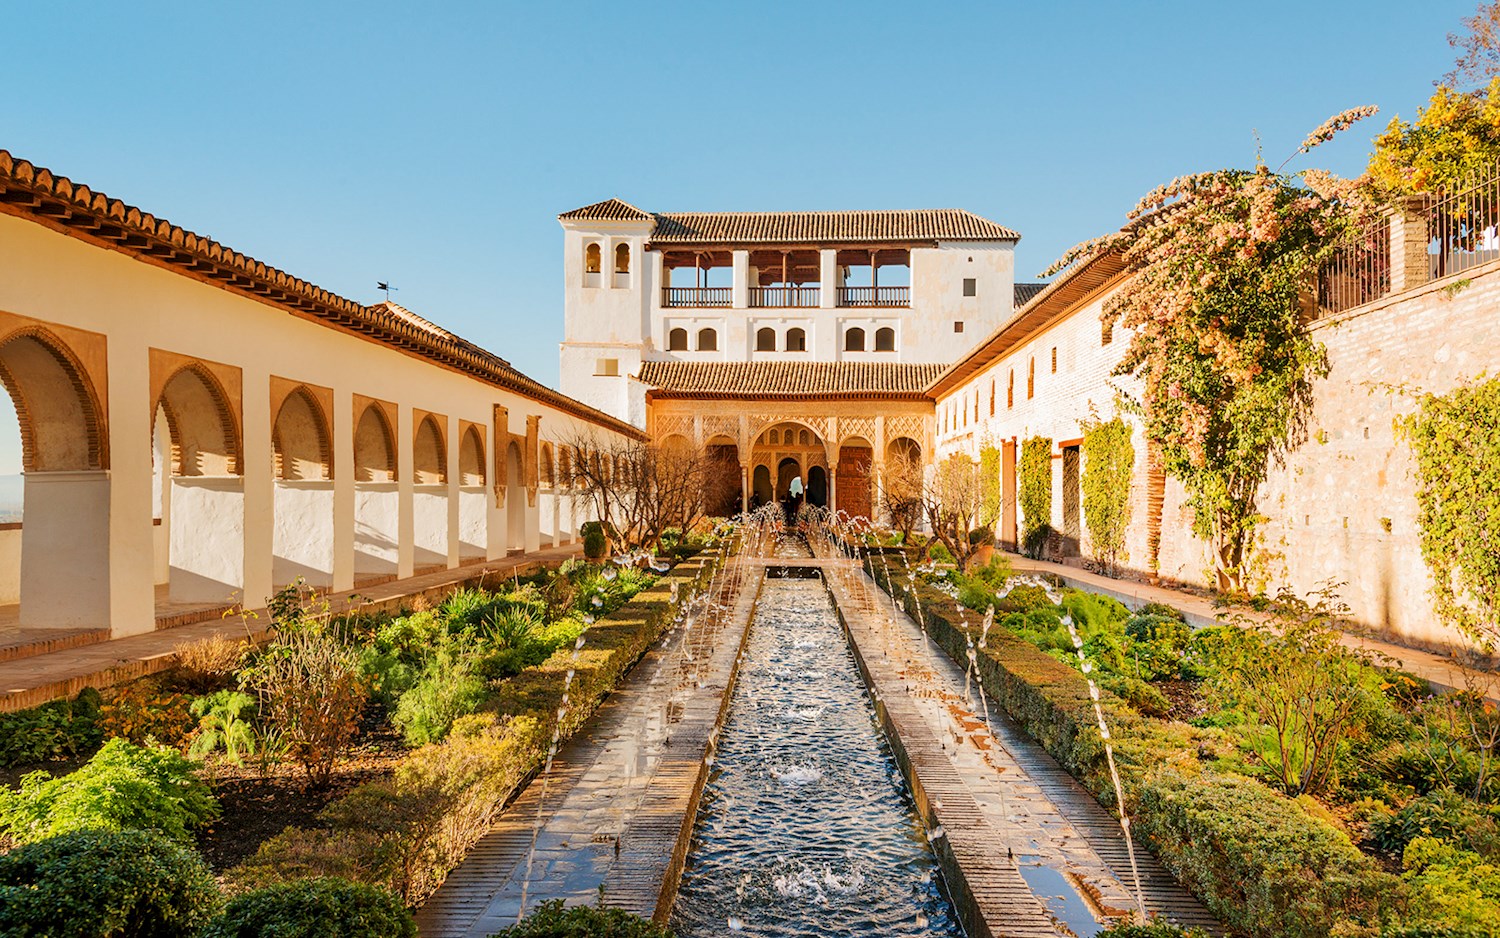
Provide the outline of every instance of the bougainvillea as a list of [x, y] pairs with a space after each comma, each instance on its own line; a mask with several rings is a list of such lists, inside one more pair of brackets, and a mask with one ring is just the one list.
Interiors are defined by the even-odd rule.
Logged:
[[[1185, 485], [1197, 535], [1213, 545], [1217, 587], [1228, 592], [1244, 592], [1246, 561], [1257, 523], [1256, 495], [1271, 462], [1299, 440], [1311, 401], [1312, 381], [1326, 370], [1322, 347], [1307, 333], [1302, 312], [1316, 269], [1367, 220], [1370, 206], [1361, 180], [1343, 180], [1316, 169], [1288, 175], [1259, 164], [1252, 170], [1225, 169], [1181, 177], [1145, 196], [1121, 232], [1078, 246], [1054, 265], [1054, 271], [1105, 249], [1119, 250], [1133, 275], [1105, 305], [1103, 319], [1132, 329], [1132, 341], [1115, 373], [1139, 378], [1139, 398], [1133, 402], [1143, 416], [1148, 437], [1160, 445], [1167, 472]], [[1359, 107], [1336, 116], [1307, 137], [1296, 153], [1304, 153], [1375, 109]]]
[[1500, 632], [1500, 378], [1461, 387], [1445, 395], [1423, 395], [1417, 411], [1400, 424], [1415, 455], [1421, 548], [1433, 579], [1434, 609], [1444, 620], [1492, 648]]

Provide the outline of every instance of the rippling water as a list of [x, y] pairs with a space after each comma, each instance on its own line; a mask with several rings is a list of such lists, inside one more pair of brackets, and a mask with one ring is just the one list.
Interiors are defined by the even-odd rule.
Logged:
[[766, 936], [958, 936], [962, 934], [943, 891], [939, 873], [897, 767], [875, 721], [874, 712], [820, 580], [768, 579], [764, 586], [712, 776], [704, 792], [691, 851], [671, 925], [680, 938], [721, 938], [727, 931]]

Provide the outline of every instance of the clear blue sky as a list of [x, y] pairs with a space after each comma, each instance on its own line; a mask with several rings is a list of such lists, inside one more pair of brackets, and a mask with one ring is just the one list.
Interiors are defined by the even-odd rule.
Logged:
[[[1019, 273], [1033, 275], [1074, 242], [1116, 227], [1141, 193], [1181, 172], [1254, 162], [1257, 129], [1273, 167], [1328, 115], [1355, 104], [1378, 103], [1383, 114], [1313, 154], [1316, 164], [1351, 174], [1362, 167], [1370, 136], [1395, 112], [1410, 117], [1453, 58], [1445, 39], [1478, 0], [1209, 3], [698, 3], [364, 3], [22, 4], [6, 11], [8, 92], [0, 97], [0, 147], [358, 301], [375, 301], [377, 278], [400, 287], [394, 298], [555, 385], [562, 328], [559, 212], [613, 195], [655, 211], [963, 207], [1020, 230]], [[12, 444], [0, 439], [0, 471], [15, 471]]]

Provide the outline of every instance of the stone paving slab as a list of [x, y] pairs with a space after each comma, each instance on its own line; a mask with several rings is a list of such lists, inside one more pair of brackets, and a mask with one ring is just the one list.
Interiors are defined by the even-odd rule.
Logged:
[[[166, 669], [175, 662], [179, 645], [223, 635], [261, 640], [267, 633], [268, 615], [260, 608], [244, 619], [237, 615], [73, 647], [12, 660], [0, 660], [0, 713], [20, 710], [55, 699], [72, 696], [85, 687], [107, 687]], [[521, 575], [540, 566], [554, 566], [582, 551], [579, 545], [568, 545], [404, 579], [327, 595], [333, 613], [357, 610], [390, 611], [420, 595], [437, 600], [462, 583]]]
[[724, 713], [764, 565], [736, 558], [716, 585], [712, 611], [696, 613], [691, 628], [679, 625], [644, 656], [579, 733], [561, 749], [550, 774], [534, 780], [417, 914], [423, 938], [483, 938], [516, 921], [523, 907], [530, 910], [543, 900], [562, 899], [571, 904], [604, 903], [664, 922], [674, 899], [711, 753]]
[[[1223, 623], [1218, 614], [1227, 610], [1216, 608], [1212, 599], [1191, 592], [1129, 580], [1115, 579], [1067, 565], [1035, 560], [1007, 552], [1004, 557], [1018, 574], [1046, 573], [1058, 577], [1069, 586], [1111, 596], [1133, 609], [1155, 601], [1180, 609], [1194, 627]], [[1472, 685], [1491, 700], [1500, 701], [1500, 673], [1469, 667], [1445, 655], [1404, 646], [1347, 630], [1340, 641], [1346, 647], [1372, 652], [1391, 659], [1400, 667], [1442, 689], [1453, 690]], [[1271, 622], [1273, 617], [1236, 606], [1230, 611], [1249, 620]]]

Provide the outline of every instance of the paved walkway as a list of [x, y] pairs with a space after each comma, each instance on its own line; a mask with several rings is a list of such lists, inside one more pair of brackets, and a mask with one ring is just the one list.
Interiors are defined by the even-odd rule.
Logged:
[[[178, 647], [215, 636], [263, 638], [269, 620], [263, 608], [244, 618], [237, 615], [93, 643], [10, 660], [0, 657], [0, 712], [15, 711], [74, 694], [86, 687], [105, 687], [166, 669], [176, 661]], [[459, 584], [484, 578], [497, 580], [541, 566], [558, 564], [581, 551], [581, 545], [568, 545], [460, 567], [328, 595], [331, 610], [336, 613], [362, 608], [374, 611], [393, 611], [420, 594], [438, 600]]]
[[[1227, 610], [1216, 608], [1212, 599], [1190, 592], [1128, 580], [1111, 578], [1072, 566], [1031, 559], [1009, 553], [1002, 555], [1019, 574], [1043, 573], [1055, 575], [1070, 586], [1112, 596], [1132, 609], [1153, 601], [1168, 604], [1182, 611], [1194, 627], [1222, 623], [1219, 614]], [[1490, 699], [1500, 701], [1500, 673], [1467, 667], [1450, 657], [1388, 642], [1351, 631], [1346, 633], [1342, 643], [1348, 647], [1366, 650], [1390, 658], [1402, 668], [1442, 689], [1460, 689], [1469, 683]], [[1270, 621], [1271, 617], [1243, 608], [1231, 610], [1247, 618]]]
[[[1135, 909], [1134, 877], [1119, 822], [1019, 727], [984, 701], [977, 684], [851, 561], [829, 571], [829, 581], [867, 680], [882, 708], [882, 716], [925, 817], [946, 832], [934, 847], [950, 854], [960, 873], [950, 877], [955, 899], [980, 918], [989, 935], [1058, 935], [1057, 923], [1085, 934], [1104, 921], [1128, 915]], [[1135, 848], [1146, 910], [1174, 923], [1223, 935], [1227, 930], [1138, 843]]]
[[675, 896], [711, 754], [724, 713], [764, 564], [757, 559], [734, 558], [704, 604], [695, 604], [686, 625], [677, 626], [641, 660], [578, 734], [561, 749], [549, 775], [533, 780], [417, 914], [423, 938], [482, 938], [516, 922], [523, 907], [529, 911], [543, 900], [562, 899], [571, 904], [603, 903], [664, 922]]

